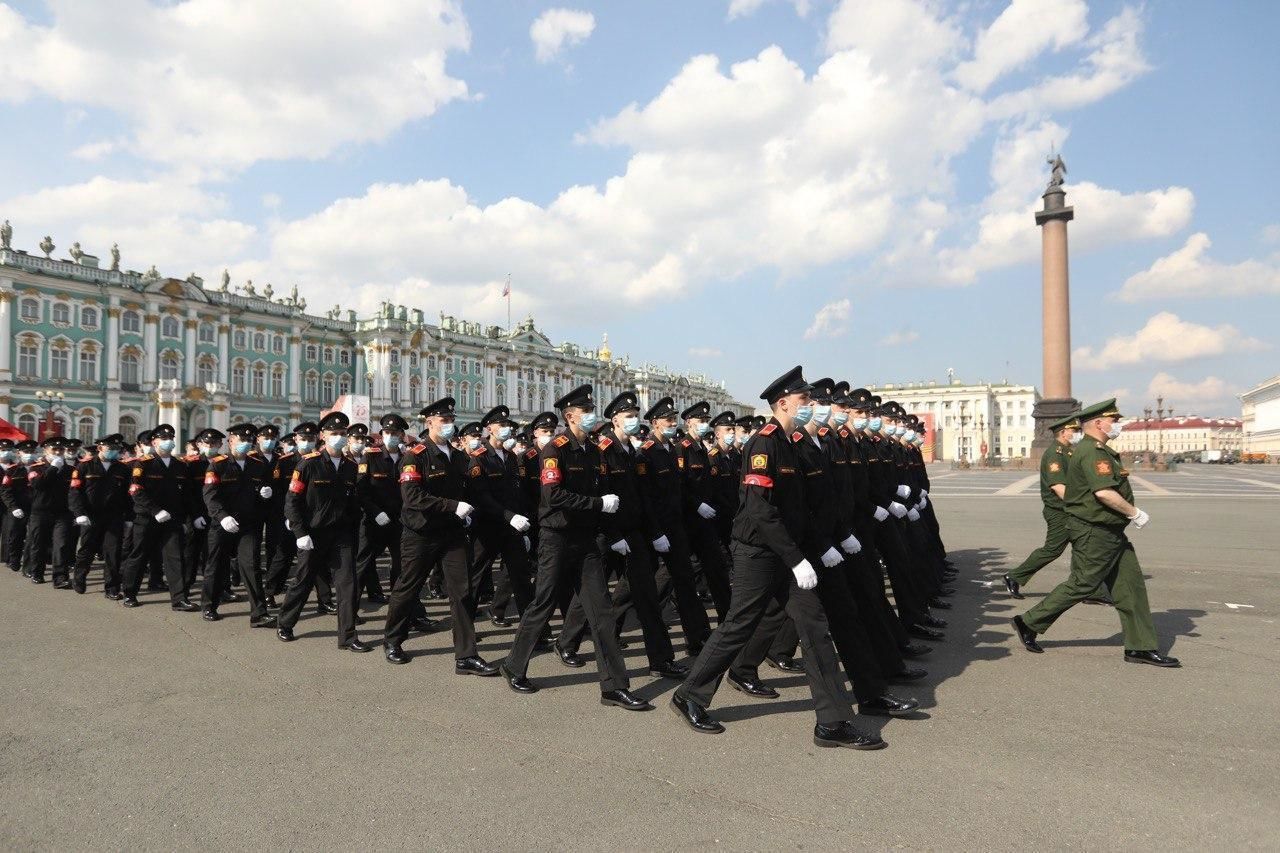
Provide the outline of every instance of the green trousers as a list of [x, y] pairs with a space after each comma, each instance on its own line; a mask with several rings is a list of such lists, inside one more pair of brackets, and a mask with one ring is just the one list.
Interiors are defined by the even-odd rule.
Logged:
[[1046, 598], [1029, 610], [1022, 619], [1037, 634], [1045, 633], [1064, 612], [1093, 593], [1101, 582], [1109, 589], [1121, 621], [1126, 650], [1157, 650], [1157, 641], [1141, 568], [1134, 549], [1123, 529], [1090, 524], [1068, 514], [1067, 523], [1072, 549], [1071, 569], [1068, 579], [1053, 589]]
[[1042, 509], [1047, 528], [1045, 544], [1035, 550], [1018, 566], [1007, 574], [1020, 585], [1025, 585], [1036, 572], [1053, 562], [1063, 554], [1069, 541], [1066, 512], [1057, 508], [1046, 506]]

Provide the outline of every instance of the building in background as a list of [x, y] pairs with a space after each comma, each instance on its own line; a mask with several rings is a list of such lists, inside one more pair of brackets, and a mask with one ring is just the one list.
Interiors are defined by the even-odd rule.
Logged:
[[1243, 431], [1242, 440], [1242, 451], [1248, 453], [1266, 453], [1272, 456], [1280, 456], [1280, 375], [1276, 375], [1241, 394]]
[[1209, 450], [1240, 451], [1242, 443], [1242, 421], [1237, 419], [1202, 418], [1195, 416], [1182, 416], [1174, 418], [1132, 418], [1121, 421], [1121, 436], [1108, 444], [1119, 452], [1142, 453], [1146, 452], [1172, 454]]
[[952, 378], [948, 383], [914, 382], [868, 386], [869, 390], [887, 400], [896, 400], [909, 412], [932, 416], [932, 430], [925, 442], [933, 444], [933, 459], [975, 463], [983, 459], [1011, 459], [1028, 457], [1035, 431], [1033, 411], [1041, 395], [1034, 386], [986, 383], [964, 384]]
[[0, 258], [0, 416], [31, 435], [44, 435], [46, 428], [87, 441], [114, 430], [132, 439], [136, 432], [158, 422], [172, 423], [182, 436], [240, 421], [287, 426], [315, 418], [343, 395], [367, 395], [372, 418], [395, 411], [413, 422], [420, 407], [441, 396], [455, 396], [460, 420], [471, 420], [494, 405], [507, 404], [517, 420], [527, 421], [577, 384], [593, 383], [598, 400], [606, 401], [623, 390], [636, 390], [643, 408], [667, 394], [682, 408], [704, 398], [718, 411], [752, 412], [706, 376], [615, 359], [606, 339], [597, 350], [553, 341], [529, 317], [511, 329], [465, 321], [439, 312], [437, 322], [428, 322], [424, 310], [385, 303], [375, 316], [364, 318], [336, 306], [320, 315], [311, 314], [295, 286], [287, 297], [249, 282], [234, 292], [224, 271], [220, 289], [207, 289], [195, 274], [184, 280], [162, 277], [153, 265], [146, 274], [121, 270], [115, 246], [109, 270], [75, 244], [69, 260], [52, 259], [53, 243], [47, 237], [41, 245], [44, 257], [9, 248], [7, 234]]

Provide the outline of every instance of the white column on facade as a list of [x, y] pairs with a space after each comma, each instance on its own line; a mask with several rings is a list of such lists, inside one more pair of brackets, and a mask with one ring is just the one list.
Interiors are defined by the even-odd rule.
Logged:
[[446, 395], [446, 379], [445, 364], [448, 356], [446, 347], [442, 344], [437, 359], [437, 370], [438, 392], [441, 398]]
[[196, 369], [196, 339], [198, 320], [195, 308], [188, 308], [185, 324], [184, 384], [189, 387], [195, 385]]
[[5, 336], [0, 344], [0, 381], [10, 381], [12, 377], [11, 359], [13, 346], [12, 311], [12, 305], [14, 298], [11, 279], [0, 280], [0, 332]]
[[[225, 386], [229, 386], [230, 380], [230, 316], [224, 313], [219, 319], [218, 334], [219, 360], [218, 371], [218, 382]], [[215, 425], [219, 430], [224, 428]]]
[[409, 397], [408, 389], [409, 387], [409, 367], [410, 363], [409, 354], [407, 349], [401, 349], [400, 358], [400, 363], [399, 380], [397, 392], [397, 398], [402, 406], [408, 401]]
[[428, 398], [429, 362], [428, 360], [430, 353], [429, 349], [424, 348], [419, 351], [419, 362], [420, 400], [419, 407], [424, 406], [434, 401]]
[[288, 343], [288, 395], [291, 403], [299, 402], [301, 397], [301, 328], [296, 324], [292, 326]]
[[[354, 360], [355, 372], [355, 382], [353, 388], [353, 393], [359, 394], [364, 387], [363, 383], [367, 372], [369, 372], [367, 368], [364, 355], [365, 351], [362, 344], [357, 344], [355, 348], [355, 356]], [[372, 382], [366, 390], [371, 397], [373, 393]]]
[[[112, 295], [109, 299], [106, 315], [107, 342], [106, 347], [106, 368], [107, 388], [112, 389], [119, 389], [119, 337], [120, 315], [119, 300], [116, 295]], [[108, 426], [114, 431], [114, 421], [109, 421]]]
[[490, 357], [486, 354], [484, 365], [484, 396], [486, 409], [492, 408], [496, 405], [495, 398], [496, 393], [495, 386], [495, 364], [489, 360]]
[[145, 356], [143, 382], [153, 388], [157, 378], [158, 362], [158, 315], [159, 307], [157, 303], [149, 300], [146, 304], [144, 319], [144, 340]]
[[106, 397], [104, 420], [99, 434], [109, 434], [117, 431], [120, 415], [120, 398], [118, 389], [108, 389]]

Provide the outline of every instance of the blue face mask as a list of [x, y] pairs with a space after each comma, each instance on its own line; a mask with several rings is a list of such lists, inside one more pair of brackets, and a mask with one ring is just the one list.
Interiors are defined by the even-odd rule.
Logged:
[[584, 413], [579, 421], [579, 425], [582, 430], [586, 432], [590, 432], [599, 424], [600, 420], [598, 414], [593, 411]]
[[847, 423], [849, 416], [847, 412], [836, 412], [831, 415], [831, 423], [836, 427], [840, 427]]
[[871, 418], [868, 423], [867, 428], [872, 432], [879, 432], [882, 426], [882, 419], [877, 417], [878, 418]]
[[813, 405], [806, 404], [799, 407], [794, 414], [792, 420], [795, 425], [802, 427], [809, 423], [813, 416]]
[[466, 441], [466, 446], [469, 451], [473, 451], [479, 449], [482, 443], [480, 438], [476, 437], [469, 437]]
[[916, 433], [912, 430], [907, 430], [904, 435], [904, 438], [909, 442], [914, 441], [916, 437]]
[[669, 440], [675, 437], [677, 433], [677, 428], [674, 426], [670, 426], [662, 428], [661, 434], [664, 439]]
[[205, 446], [200, 449], [200, 454], [207, 458], [211, 458], [220, 454], [221, 450], [220, 446]]
[[640, 425], [639, 418], [634, 416], [624, 418], [623, 424], [623, 433], [629, 436], [638, 433]]
[[384, 436], [384, 447], [392, 451], [398, 449], [401, 445], [401, 439], [397, 436]]
[[735, 444], [736, 440], [736, 436], [731, 433], [724, 435], [722, 441], [725, 447], [731, 447]]
[[20, 453], [20, 459], [23, 464], [31, 464], [35, 459], [35, 454], [27, 452]]
[[906, 429], [904, 426], [899, 425], [895, 427], [895, 435], [900, 436], [900, 437], [905, 435]]
[[347, 444], [348, 438], [344, 435], [331, 435], [326, 438], [326, 446], [330, 449], [336, 451], [342, 450]]
[[275, 448], [277, 443], [276, 439], [269, 438], [259, 439], [259, 445], [260, 449], [267, 453], [272, 452]]
[[158, 444], [157, 449], [162, 452], [171, 452], [174, 450], [176, 442], [171, 439], [163, 439]]
[[700, 422], [692, 429], [695, 435], [700, 438], [705, 437], [710, 430], [709, 424]]
[[830, 418], [832, 410], [830, 405], [819, 405], [814, 407], [813, 422], [820, 426], [825, 426]]
[[233, 444], [233, 453], [237, 455], [246, 455], [252, 448], [251, 442], [246, 441], [238, 441]]
[[300, 454], [311, 453], [315, 448], [315, 442], [311, 440], [303, 440], [300, 439], [296, 441], [297, 452]]
[[855, 417], [853, 420], [851, 425], [854, 430], [863, 430], [867, 428], [869, 423], [868, 419], [864, 417]]
[[115, 461], [120, 456], [120, 450], [111, 447], [110, 449], [104, 450], [102, 454], [103, 458], [108, 461]]
[[15, 460], [16, 456], [16, 452], [11, 450], [0, 451], [0, 461], [11, 462]]
[[506, 438], [502, 443], [503, 448], [509, 451], [513, 450], [516, 446], [517, 442], [514, 438]]
[[499, 428], [497, 437], [500, 441], [504, 442], [512, 437], [512, 428], [504, 426]]
[[455, 433], [455, 425], [452, 423], [448, 423], [440, 426], [439, 433], [440, 437], [446, 441], [452, 438]]

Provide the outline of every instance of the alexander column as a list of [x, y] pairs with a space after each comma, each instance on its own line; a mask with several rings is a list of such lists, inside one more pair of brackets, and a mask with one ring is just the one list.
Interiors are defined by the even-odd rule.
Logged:
[[1044, 205], [1035, 215], [1036, 224], [1042, 229], [1042, 291], [1043, 397], [1034, 410], [1036, 430], [1032, 448], [1044, 448], [1052, 439], [1046, 425], [1079, 410], [1079, 403], [1071, 395], [1071, 360], [1067, 223], [1074, 218], [1073, 208], [1065, 205], [1065, 191], [1062, 186], [1066, 168], [1059, 154], [1048, 161], [1052, 167], [1051, 179], [1042, 197]]

